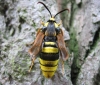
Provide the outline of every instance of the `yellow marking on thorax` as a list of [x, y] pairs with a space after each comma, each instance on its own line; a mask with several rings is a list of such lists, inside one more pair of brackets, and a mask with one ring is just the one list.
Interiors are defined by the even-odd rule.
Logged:
[[56, 28], [58, 28], [58, 24], [56, 23], [54, 23]]
[[48, 22], [47, 22], [43, 25], [47, 27], [48, 26]]

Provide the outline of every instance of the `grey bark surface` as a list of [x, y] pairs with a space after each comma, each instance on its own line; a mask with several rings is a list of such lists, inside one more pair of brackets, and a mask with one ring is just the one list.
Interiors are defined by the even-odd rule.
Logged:
[[[48, 12], [44, 7], [44, 6], [40, 4], [36, 4], [39, 2], [37, 1], [41, 1], [45, 3], [48, 7], [52, 13], [52, 15], [55, 15], [57, 12], [57, 8], [56, 1], [54, 0], [46, 1], [40, 0], [4, 0], [0, 1], [0, 52], [1, 50], [0, 57], [0, 85], [68, 85], [72, 85], [72, 83], [70, 79], [70, 69], [69, 66], [67, 64], [65, 65], [68, 69], [67, 68], [68, 73], [62, 74], [62, 67], [60, 66], [61, 64], [59, 63], [59, 67], [56, 72], [53, 78], [49, 79], [44, 78], [41, 71], [39, 61], [37, 56], [37, 59], [35, 61], [34, 66], [31, 72], [29, 74], [28, 72], [30, 64], [31, 66], [31, 61], [30, 56], [28, 53], [28, 49], [31, 47], [26, 47], [26, 44], [29, 43], [33, 42], [33, 41], [35, 38], [36, 34], [36, 30], [41, 27], [41, 20], [45, 22], [50, 18], [50, 16]], [[66, 40], [70, 39], [68, 32], [66, 31], [64, 27], [61, 28], [64, 30], [64, 34], [64, 39]], [[60, 18], [58, 16], [57, 18], [60, 22]], [[67, 35], [65, 35], [66, 34], [67, 32]]]
[[[58, 4], [55, 0], [0, 0], [0, 85], [100, 85], [100, 0], [57, 0]], [[64, 33], [64, 39], [69, 41], [68, 46], [69, 46], [70, 56], [68, 60], [64, 63], [65, 65], [65, 74], [62, 74], [62, 71], [61, 62], [59, 62], [59, 66], [53, 78], [49, 79], [44, 78], [42, 74], [40, 69], [38, 57], [35, 61], [34, 66], [31, 72], [32, 73], [28, 73], [29, 67], [31, 63], [30, 54], [29, 56], [28, 51], [29, 47], [25, 47], [27, 43], [32, 43], [35, 38], [36, 34], [36, 30], [41, 27], [42, 27], [40, 23], [42, 19], [42, 21], [46, 22], [50, 17], [50, 16], [48, 12], [44, 7], [43, 5], [39, 4], [36, 3], [39, 1], [41, 1], [45, 3], [48, 7], [54, 16], [56, 14], [58, 10], [57, 8], [57, 3], [60, 11], [62, 9], [61, 4], [64, 8], [68, 7], [70, 11], [68, 15], [66, 11], [66, 13], [65, 14], [61, 14], [64, 16], [61, 18], [66, 29], [62, 26], [60, 27], [63, 29]], [[57, 20], [57, 22], [60, 22], [60, 18], [58, 15]], [[65, 30], [68, 28], [69, 32]]]
[[[76, 3], [78, 7], [74, 17], [73, 27], [76, 27], [74, 28], [76, 31], [76, 38], [78, 42], [79, 50], [79, 64], [81, 65], [80, 70], [78, 76], [76, 80], [76, 85], [100, 85], [100, 76], [97, 75], [99, 75], [100, 63], [100, 4], [99, 6], [100, 2], [99, 0], [76, 0]], [[98, 80], [97, 78], [96, 76], [98, 76]]]
[[78, 9], [78, 11], [75, 15], [75, 19], [74, 22], [78, 21], [76, 22], [78, 23], [74, 23], [74, 27], [76, 27], [76, 29], [75, 29], [77, 33], [76, 37], [79, 43], [79, 46], [81, 59], [85, 59], [84, 58], [86, 54], [86, 51], [90, 49], [90, 47], [93, 43], [94, 42], [93, 40], [97, 30], [99, 31], [99, 25], [100, 27], [99, 23], [100, 19], [99, 18], [100, 14], [99, 10], [100, 12], [100, 7], [99, 5], [100, 1], [96, 0], [89, 0], [91, 1], [86, 0], [84, 1], [82, 1], [82, 8]]
[[[65, 6], [70, 9], [70, 16], [63, 14], [61, 16], [63, 20], [64, 18], [63, 22], [64, 26], [66, 27], [66, 24], [68, 28], [67, 28], [65, 28], [69, 30], [70, 38], [69, 46], [70, 52], [70, 60], [72, 57], [71, 63], [72, 61], [71, 70], [71, 79], [73, 83], [73, 85], [100, 85], [100, 55], [100, 21], [100, 1], [98, 0], [62, 0], [56, 0], [59, 2], [58, 5], [62, 4], [62, 9]], [[69, 21], [69, 25], [67, 25], [68, 23]], [[61, 8], [61, 7], [59, 8], [60, 10]], [[67, 19], [65, 19], [66, 16]]]

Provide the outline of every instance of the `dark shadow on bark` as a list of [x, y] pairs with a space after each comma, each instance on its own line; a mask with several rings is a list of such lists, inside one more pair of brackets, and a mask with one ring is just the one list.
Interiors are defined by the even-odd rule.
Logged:
[[93, 82], [94, 80], [94, 84], [92, 85], [100, 85], [100, 65], [98, 71], [98, 72], [94, 77]]
[[90, 42], [90, 49], [87, 50], [85, 56], [86, 59], [89, 54], [95, 47], [98, 42], [98, 41], [100, 38], [100, 26], [97, 31], [96, 31], [92, 42]]

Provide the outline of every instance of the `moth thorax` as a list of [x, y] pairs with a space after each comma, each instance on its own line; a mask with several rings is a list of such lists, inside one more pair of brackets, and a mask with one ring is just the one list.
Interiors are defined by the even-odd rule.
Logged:
[[55, 26], [54, 23], [50, 22], [47, 27], [47, 29], [45, 33], [45, 35], [50, 36], [56, 36]]

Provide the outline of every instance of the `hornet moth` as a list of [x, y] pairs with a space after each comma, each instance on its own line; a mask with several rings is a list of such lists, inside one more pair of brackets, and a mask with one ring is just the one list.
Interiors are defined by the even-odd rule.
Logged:
[[[62, 62], [66, 61], [68, 58], [69, 57], [68, 52], [66, 48], [63, 36], [63, 32], [61, 28], [60, 27], [59, 28], [60, 24], [56, 23], [55, 17], [60, 13], [67, 10], [70, 11], [67, 9], [65, 9], [59, 12], [54, 16], [53, 17], [50, 11], [47, 7], [43, 2], [37, 2], [39, 3], [43, 5], [44, 5], [44, 6], [48, 11], [49, 12], [51, 17], [46, 23], [42, 22], [43, 27], [38, 29], [36, 36], [36, 37], [33, 43], [31, 43], [32, 47], [28, 50], [28, 52], [32, 57], [32, 63], [30, 67], [29, 72], [31, 71], [33, 65], [37, 55], [39, 54], [40, 55], [39, 59], [40, 65], [40, 67], [42, 71], [43, 76], [47, 78], [52, 78], [55, 73], [56, 69], [57, 70], [59, 59], [60, 56], [62, 61]], [[62, 64], [62, 68], [64, 71], [64, 64], [63, 62]]]

